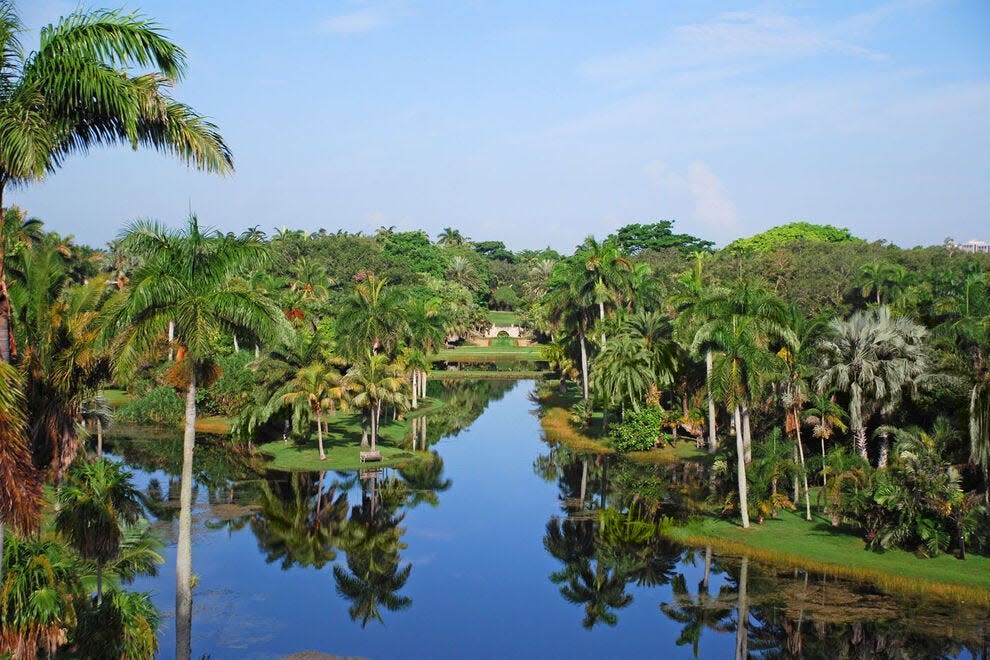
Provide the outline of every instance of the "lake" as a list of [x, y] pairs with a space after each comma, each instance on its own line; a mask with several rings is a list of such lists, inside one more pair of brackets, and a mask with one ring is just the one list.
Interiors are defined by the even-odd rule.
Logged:
[[[357, 656], [377, 658], [500, 657], [731, 657], [744, 654], [790, 657], [987, 657], [990, 635], [987, 612], [885, 595], [873, 587], [797, 570], [765, 567], [749, 559], [676, 546], [649, 533], [654, 517], [686, 515], [705, 476], [694, 466], [642, 466], [596, 456], [578, 456], [543, 440], [531, 381], [432, 382], [430, 393], [447, 404], [427, 420], [427, 446], [438, 458], [417, 470], [369, 470], [358, 473], [291, 474], [271, 472], [216, 442], [202, 441], [197, 445], [193, 551], [194, 592], [193, 657], [231, 658]], [[174, 569], [180, 441], [118, 438], [108, 441], [114, 456], [130, 465], [137, 485], [150, 497], [155, 521], [167, 543], [159, 575], [139, 579], [132, 588], [150, 591], [163, 616], [159, 655], [170, 658], [174, 648]]]

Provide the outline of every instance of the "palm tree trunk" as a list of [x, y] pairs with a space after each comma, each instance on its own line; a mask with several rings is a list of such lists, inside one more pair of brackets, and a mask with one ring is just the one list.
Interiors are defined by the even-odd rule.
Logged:
[[381, 405], [379, 401], [372, 409], [371, 430], [371, 451], [376, 452], [379, 417]]
[[583, 509], [584, 502], [586, 497], [586, 491], [588, 472], [588, 463], [587, 459], [583, 459], [582, 462], [583, 466], [582, 471], [582, 478], [581, 483], [580, 494], [581, 508]]
[[427, 373], [424, 369], [420, 371], [421, 377], [421, 398], [427, 398]]
[[98, 607], [102, 601], [102, 583], [103, 563], [98, 561], [97, 566], [97, 599], [96, 603]]
[[712, 545], [707, 545], [705, 549], [704, 562], [704, 568], [703, 579], [701, 585], [703, 592], [708, 596], [712, 561]]
[[[709, 437], [708, 450], [710, 454], [716, 453], [717, 449], [716, 410], [714, 400], [710, 391], [707, 392], [708, 413], [708, 421]], [[706, 390], [709, 384], [713, 367], [713, 357], [711, 351], [706, 351]]]
[[[0, 522], [0, 580], [2, 580], [3, 570], [3, 554], [4, 548], [5, 528], [4, 523]], [[1, 208], [0, 212], [2, 212]]]
[[321, 411], [317, 409], [316, 413], [317, 419], [317, 426], [318, 444], [320, 460], [326, 460], [326, 456], [324, 451], [323, 438], [323, 428], [322, 424]]
[[752, 443], [750, 427], [750, 418], [748, 405], [744, 404], [741, 409], [743, 437], [745, 454], [745, 461], [748, 465], [752, 460]]
[[174, 341], [175, 325], [174, 320], [170, 320], [168, 327], [168, 343], [169, 347], [168, 352], [168, 361], [173, 361], [173, 347]]
[[[812, 520], [810, 505], [810, 497], [807, 473], [805, 463], [803, 448], [800, 431], [800, 425], [796, 425], [796, 435], [797, 445], [803, 477], [803, 482], [805, 499], [806, 517], [808, 521]], [[796, 413], [795, 417], [798, 417]]]
[[586, 402], [589, 398], [588, 377], [587, 354], [586, 348], [584, 330], [583, 325], [579, 325], [579, 339], [581, 355], [582, 382], [583, 390], [583, 398]]
[[[605, 302], [601, 301], [599, 302], [600, 320], [603, 324], [605, 318], [604, 303]], [[602, 343], [602, 348], [605, 348], [606, 344], [606, 336], [603, 328], [601, 335]]]
[[176, 561], [176, 658], [187, 659], [191, 657], [192, 592], [192, 569], [191, 524], [193, 456], [195, 441], [196, 407], [196, 387], [195, 368], [191, 372], [186, 401], [182, 472], [181, 476], [179, 524]]
[[239, 352], [240, 350], [239, 343], [236, 334], [232, 334], [233, 341], [233, 345], [235, 352]]
[[102, 420], [98, 418], [96, 421], [97, 429], [97, 454], [98, 458], [102, 458], [103, 454], [103, 429]]
[[743, 528], [748, 529], [750, 525], [749, 521], [748, 506], [748, 491], [746, 479], [746, 464], [744, 456], [744, 448], [740, 407], [737, 405], [734, 412], [735, 418], [735, 430], [737, 449], [737, 473], [741, 515]]
[[822, 464], [822, 471], [821, 473], [823, 486], [827, 486], [827, 475], [825, 469], [825, 460], [826, 456], [825, 447], [825, 441], [824, 436], [820, 437], [821, 445], [821, 452], [823, 461]]
[[362, 431], [362, 435], [360, 447], [363, 449], [367, 448], [369, 446], [368, 441], [368, 426], [369, 422], [368, 420], [369, 414], [363, 411], [362, 412], [361, 427]]
[[[792, 501], [796, 504], [799, 500], [799, 476], [795, 473], [792, 479]], [[792, 459], [795, 464], [798, 464], [799, 458], [797, 445], [796, 442], [792, 452]]]
[[868, 461], [867, 442], [866, 432], [865, 428], [856, 428], [853, 432], [856, 452], [864, 459]]
[[411, 376], [411, 387], [412, 397], [411, 406], [414, 410], [418, 408], [418, 370], [413, 368]]
[[889, 444], [890, 446], [889, 434], [883, 433], [881, 436], [878, 458], [878, 468], [886, 468], [888, 463], [889, 455]]

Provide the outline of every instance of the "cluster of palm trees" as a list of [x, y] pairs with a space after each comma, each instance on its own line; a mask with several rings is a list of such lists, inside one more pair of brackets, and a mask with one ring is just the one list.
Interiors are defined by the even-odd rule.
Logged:
[[[748, 528], [753, 506], [761, 519], [803, 498], [806, 518], [812, 517], [806, 440], [817, 438], [821, 448], [820, 481], [827, 485], [830, 475], [848, 474], [849, 465], [831, 467], [825, 444], [849, 430], [853, 453], [864, 467], [882, 472], [893, 463], [901, 470], [908, 452], [899, 440], [894, 452], [890, 442], [900, 436], [893, 425], [905, 419], [904, 408], [920, 400], [922, 394], [943, 392], [967, 380], [938, 367], [937, 342], [964, 344], [975, 358], [969, 422], [971, 433], [969, 458], [986, 474], [990, 438], [986, 367], [983, 362], [988, 335], [987, 282], [982, 272], [969, 273], [963, 292], [944, 297], [938, 310], [954, 314], [931, 330], [903, 313], [909, 275], [888, 263], [865, 266], [862, 294], [872, 304], [846, 318], [810, 319], [759, 281], [742, 279], [726, 285], [711, 280], [704, 269], [709, 256], [697, 252], [691, 269], [664, 282], [651, 275], [649, 267], [623, 254], [610, 240], [600, 243], [590, 238], [572, 256], [558, 263], [538, 309], [551, 340], [543, 355], [564, 377], [569, 371], [580, 379], [582, 398], [574, 418], [589, 419], [591, 404], [602, 412], [602, 428], [607, 431], [610, 412], [622, 417], [647, 405], [659, 406], [665, 418], [674, 415], [671, 436], [681, 427], [701, 442], [702, 420], [706, 417], [708, 451], [718, 453], [718, 427], [725, 419], [735, 438], [735, 475], [722, 471], [737, 493], [728, 500]], [[941, 501], [961, 502], [960, 479], [948, 480]], [[770, 438], [776, 425], [787, 438], [756, 443], [754, 437]], [[952, 461], [946, 447], [940, 462], [944, 472]], [[832, 492], [843, 487], [843, 479], [833, 477]], [[961, 504], [941, 522], [947, 525], [960, 510]], [[651, 441], [660, 442], [660, 435], [653, 429]]]

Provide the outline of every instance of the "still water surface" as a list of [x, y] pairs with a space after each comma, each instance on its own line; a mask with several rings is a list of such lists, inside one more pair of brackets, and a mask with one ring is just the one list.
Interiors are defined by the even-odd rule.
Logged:
[[[793, 570], [770, 569], [745, 559], [680, 548], [656, 538], [644, 539], [626, 513], [631, 506], [654, 515], [678, 515], [700, 477], [692, 469], [643, 467], [575, 455], [543, 441], [530, 382], [435, 383], [431, 394], [447, 399], [449, 405], [428, 420], [428, 449], [438, 455], [432, 470], [310, 474], [267, 473], [233, 458], [221, 447], [204, 442], [197, 449], [193, 560], [198, 583], [194, 592], [193, 655], [220, 658], [280, 657], [308, 651], [343, 656], [428, 658], [449, 657], [730, 657], [747, 653], [767, 657], [986, 657], [990, 628], [986, 613], [891, 598], [869, 587]], [[161, 656], [170, 657], [174, 648], [175, 503], [178, 491], [178, 442], [118, 439], [113, 446], [116, 456], [131, 465], [138, 485], [156, 501], [157, 524], [168, 541], [159, 575], [139, 580], [134, 588], [148, 590], [164, 615], [160, 639]], [[602, 506], [613, 512], [613, 526], [601, 525]]]

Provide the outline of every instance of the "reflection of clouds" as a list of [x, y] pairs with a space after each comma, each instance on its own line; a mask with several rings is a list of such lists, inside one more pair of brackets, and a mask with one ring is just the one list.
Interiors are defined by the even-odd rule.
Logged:
[[275, 638], [277, 632], [285, 628], [285, 624], [279, 622], [277, 618], [257, 616], [242, 608], [237, 604], [268, 598], [265, 594], [252, 594], [250, 599], [245, 598], [248, 594], [228, 588], [201, 591], [197, 590], [194, 595], [194, 625], [203, 625], [217, 632], [217, 643], [221, 648], [242, 650], [257, 644], [270, 641]]

